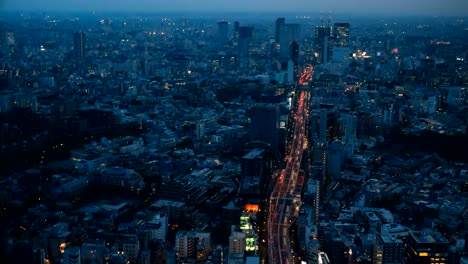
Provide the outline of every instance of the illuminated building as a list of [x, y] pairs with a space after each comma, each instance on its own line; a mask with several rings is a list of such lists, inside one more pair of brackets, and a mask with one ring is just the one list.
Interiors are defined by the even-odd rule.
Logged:
[[349, 46], [349, 32], [350, 24], [348, 23], [335, 23], [333, 29], [333, 35], [335, 38], [335, 45], [338, 47], [345, 47]]
[[86, 42], [86, 34], [83, 32], [75, 32], [74, 35], [74, 53], [76, 57], [83, 57], [85, 56]]
[[211, 253], [211, 242], [210, 233], [203, 232], [187, 231], [178, 231], [176, 235], [175, 248], [177, 258], [179, 263], [185, 263], [185, 261], [198, 261], [200, 262], [206, 260], [207, 256]]
[[402, 240], [388, 234], [382, 234], [377, 237], [374, 245], [373, 256], [373, 264], [404, 264], [404, 254], [405, 248], [404, 244]]
[[410, 231], [406, 243], [406, 251], [405, 255], [407, 264], [430, 264], [434, 263], [445, 264], [451, 263], [449, 261], [449, 256], [450, 248], [449, 241], [444, 237], [440, 233], [432, 231], [425, 232], [419, 231]]

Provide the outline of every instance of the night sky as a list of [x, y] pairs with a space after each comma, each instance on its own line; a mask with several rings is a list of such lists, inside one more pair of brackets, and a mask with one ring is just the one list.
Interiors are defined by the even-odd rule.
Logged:
[[384, 14], [407, 15], [468, 15], [468, 0], [325, 0], [211, 0], [0, 0], [0, 9], [7, 10], [36, 11], [133, 11], [160, 12], [172, 12], [176, 11], [185, 12], [191, 11], [204, 12], [215, 12], [219, 13], [228, 12], [294, 12], [298, 13], [311, 12], [330, 12], [364, 14]]

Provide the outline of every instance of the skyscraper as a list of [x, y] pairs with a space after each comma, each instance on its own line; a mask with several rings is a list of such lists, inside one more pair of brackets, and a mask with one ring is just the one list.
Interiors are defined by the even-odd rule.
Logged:
[[300, 38], [300, 25], [298, 24], [282, 24], [280, 27], [279, 39], [280, 57], [282, 59], [290, 59], [290, 57], [288, 57], [290, 44], [293, 42], [298, 42]]
[[4, 22], [0, 22], [0, 48], [5, 48], [7, 45], [7, 33], [6, 24]]
[[80, 31], [81, 32], [75, 32], [74, 35], [74, 53], [76, 57], [83, 57], [85, 56], [86, 40], [86, 35], [85, 33]]
[[233, 39], [233, 42], [234, 46], [238, 46], [239, 38], [239, 33], [240, 23], [237, 21], [234, 22], [233, 37], [232, 35]]
[[333, 29], [333, 35], [335, 39], [335, 46], [340, 47], [348, 47], [349, 45], [349, 32], [350, 24], [348, 23], [335, 23]]
[[221, 21], [217, 23], [218, 27], [218, 41], [221, 43], [225, 43], [228, 39], [228, 22], [226, 21]]
[[317, 59], [319, 63], [325, 63], [327, 62], [328, 52], [328, 46], [329, 38], [331, 33], [331, 29], [329, 26], [325, 26], [321, 25], [323, 26], [318, 26], [315, 28], [314, 45], [314, 49], [318, 56]]
[[254, 27], [250, 26], [243, 26], [239, 27], [239, 54], [241, 58], [245, 58], [248, 57], [249, 53], [249, 47], [251, 43], [252, 40]]
[[79, 264], [81, 263], [80, 248], [78, 247], [70, 246], [72, 247], [67, 247], [65, 248], [64, 257], [64, 263], [67, 264]]
[[280, 41], [280, 33], [281, 29], [285, 23], [285, 18], [281, 17], [279, 19], [278, 17], [275, 23], [275, 41], [278, 45]]
[[279, 125], [280, 109], [278, 104], [255, 104], [250, 111], [251, 122], [250, 131], [251, 140], [256, 140], [263, 141], [270, 144], [273, 155], [278, 156], [279, 134]]

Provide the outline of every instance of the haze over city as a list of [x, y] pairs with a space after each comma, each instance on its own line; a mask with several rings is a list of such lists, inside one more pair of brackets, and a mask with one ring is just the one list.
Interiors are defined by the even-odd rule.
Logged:
[[309, 12], [328, 12], [361, 14], [414, 15], [440, 15], [449, 16], [453, 15], [462, 16], [468, 14], [468, 5], [466, 1], [462, 0], [413, 0], [409, 1], [403, 0], [395, 0], [391, 1], [383, 0], [331, 0], [327, 1], [317, 0], [290, 0], [286, 1], [278, 0], [240, 0], [236, 1], [224, 0], [137, 0], [130, 1], [124, 0], [65, 0], [61, 1], [51, 0], [2, 0], [0, 3], [0, 9], [8, 10], [37, 11], [90, 11], [149, 12], [214, 12], [218, 13], [235, 12], [296, 12], [300, 13]]

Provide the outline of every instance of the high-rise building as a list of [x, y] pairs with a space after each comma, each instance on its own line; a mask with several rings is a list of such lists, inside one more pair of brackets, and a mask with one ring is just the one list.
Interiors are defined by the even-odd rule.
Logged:
[[296, 44], [299, 42], [300, 38], [300, 25], [298, 24], [283, 24], [280, 26], [279, 35], [279, 44], [280, 58], [284, 60], [290, 59], [289, 55], [290, 46], [292, 42], [296, 42]]
[[253, 33], [254, 27], [250, 26], [242, 26], [240, 27], [239, 28], [239, 56], [242, 58], [247, 58], [249, 55], [249, 50], [253, 36]]
[[410, 231], [408, 237], [406, 241], [406, 250], [405, 256], [407, 264], [430, 264], [434, 263], [447, 264], [449, 263], [450, 246], [449, 242], [443, 235], [438, 232], [430, 231]]
[[278, 104], [262, 104], [260, 103], [253, 106], [250, 111], [251, 122], [250, 127], [250, 139], [253, 141], [263, 141], [269, 144], [271, 148], [273, 155], [278, 156], [279, 136], [279, 129], [280, 107]]
[[233, 34], [232, 39], [233, 37], [233, 42], [234, 46], [238, 46], [239, 37], [239, 33], [240, 23], [237, 21], [234, 22]]
[[64, 257], [64, 264], [81, 264], [80, 248], [71, 246], [72, 247], [67, 247], [65, 248]]
[[284, 17], [280, 17], [279, 19], [278, 17], [275, 23], [275, 41], [278, 45], [280, 41], [280, 33], [281, 29], [285, 23], [285, 19]]
[[146, 223], [146, 228], [149, 234], [149, 238], [153, 241], [165, 241], [168, 230], [168, 217], [166, 213], [164, 212], [158, 212], [150, 221]]
[[86, 35], [85, 33], [80, 31], [81, 32], [75, 32], [74, 35], [74, 53], [76, 57], [83, 57], [85, 56], [86, 48]]
[[[292, 41], [289, 46], [289, 58], [293, 61], [295, 68], [299, 67], [298, 66], [299, 62], [299, 46], [296, 41]], [[296, 77], [298, 74], [297, 69], [296, 68], [295, 74]]]
[[328, 111], [326, 108], [322, 108], [320, 112], [319, 135], [319, 139], [321, 143], [323, 143], [327, 142], [327, 127], [328, 129], [327, 123], [328, 115]]
[[334, 141], [334, 142], [330, 144], [327, 148], [326, 153], [326, 169], [327, 177], [330, 179], [335, 180], [339, 180], [341, 173], [341, 168], [343, 161], [343, 150], [342, 145], [340, 141]]
[[[318, 179], [312, 179], [312, 178], [308, 180], [306, 193], [304, 191], [303, 200], [304, 206], [309, 207], [311, 208], [310, 213], [311, 211], [310, 219], [312, 224], [313, 222], [314, 224], [318, 222], [319, 214], [320, 191], [320, 183]], [[316, 175], [311, 175], [311, 177], [316, 177]]]
[[104, 259], [104, 253], [106, 248], [105, 246], [105, 242], [106, 241], [97, 239], [95, 240], [87, 240], [82, 243], [81, 248], [81, 262], [82, 264], [103, 263]]
[[244, 232], [238, 231], [236, 230], [236, 226], [232, 225], [234, 226], [231, 226], [231, 234], [229, 238], [229, 254], [244, 254], [245, 248], [245, 241], [246, 235]]
[[320, 63], [326, 63], [328, 58], [328, 46], [329, 40], [331, 33], [331, 29], [329, 26], [325, 26], [321, 25], [323, 26], [318, 26], [315, 28], [314, 45], [314, 49], [317, 54], [317, 62]]
[[218, 22], [218, 41], [221, 43], [225, 43], [228, 39], [228, 22], [226, 21], [220, 21], [222, 22]]
[[380, 234], [377, 238], [374, 245], [373, 256], [373, 264], [404, 264], [404, 256], [405, 246], [402, 240], [388, 234]]
[[0, 22], [0, 48], [5, 48], [7, 45], [8, 40], [7, 39], [7, 32], [6, 23], [2, 22]]
[[349, 45], [349, 32], [350, 24], [348, 23], [335, 23], [333, 29], [333, 35], [335, 39], [335, 46], [340, 47], [348, 47]]
[[175, 249], [177, 257], [179, 261], [183, 261], [188, 258], [192, 258], [195, 257], [195, 248], [196, 244], [195, 239], [192, 233], [191, 232], [183, 231], [178, 231], [176, 235], [175, 245]]

